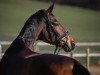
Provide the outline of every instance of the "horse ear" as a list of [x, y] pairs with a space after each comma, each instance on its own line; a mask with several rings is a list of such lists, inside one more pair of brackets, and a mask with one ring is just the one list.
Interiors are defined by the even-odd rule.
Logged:
[[52, 13], [54, 7], [54, 3], [46, 10], [48, 12], [46, 13], [50, 13], [48, 14]]

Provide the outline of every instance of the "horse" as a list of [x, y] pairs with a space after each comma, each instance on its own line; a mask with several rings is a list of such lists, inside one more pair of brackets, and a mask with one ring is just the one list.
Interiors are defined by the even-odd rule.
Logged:
[[76, 60], [70, 57], [60, 55], [52, 54], [41, 54], [31, 50], [32, 48], [32, 47], [37, 40], [41, 40], [48, 43], [55, 45], [58, 47], [59, 47], [68, 52], [72, 51], [75, 47], [75, 44], [73, 39], [67, 30], [56, 20], [54, 15], [52, 13], [54, 5], [53, 3], [47, 10], [43, 9], [42, 9], [38, 11], [34, 14], [26, 21], [24, 26], [21, 31], [17, 37], [12, 43], [8, 49], [7, 49], [0, 62], [0, 75], [90, 75], [89, 71]]

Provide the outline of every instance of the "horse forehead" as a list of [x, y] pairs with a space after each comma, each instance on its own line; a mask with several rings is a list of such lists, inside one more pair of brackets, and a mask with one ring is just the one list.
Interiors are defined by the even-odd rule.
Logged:
[[65, 29], [60, 25], [58, 25], [55, 27], [57, 31], [59, 34], [63, 34], [65, 31]]

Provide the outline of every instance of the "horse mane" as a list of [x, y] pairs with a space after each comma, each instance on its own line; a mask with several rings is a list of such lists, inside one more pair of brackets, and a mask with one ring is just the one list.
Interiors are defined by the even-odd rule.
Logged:
[[[44, 14], [45, 10], [42, 9], [42, 10], [40, 10], [31, 16], [30, 18], [28, 18], [28, 20], [25, 22], [24, 27], [22, 29], [18, 37], [20, 37], [25, 42], [27, 41], [27, 43], [29, 47], [30, 42], [35, 41], [34, 39], [35, 39], [35, 37], [37, 37], [37, 35], [36, 34], [37, 32], [36, 31], [39, 30], [39, 26], [41, 26], [41, 23], [44, 21], [44, 16], [45, 14]], [[25, 34], [23, 35], [23, 33]], [[25, 33], [24, 32], [25, 32]]]
[[25, 25], [33, 24], [32, 23], [34, 19], [37, 19], [38, 23], [41, 21], [41, 17], [42, 19], [46, 12], [44, 9], [42, 9], [38, 11], [29, 18], [28, 19], [25, 23]]
[[[26, 21], [23, 28], [22, 29], [20, 33], [20, 36], [22, 32], [25, 30], [25, 28], [29, 27], [29, 26], [32, 26], [32, 25], [34, 26], [35, 25], [35, 27], [38, 25], [39, 25], [40, 22], [42, 21], [43, 18], [43, 12], [45, 12], [45, 10], [42, 9], [42, 10], [37, 11], [36, 13], [30, 16]], [[37, 24], [34, 24], [37, 23]], [[35, 22], [35, 23], [34, 23]]]

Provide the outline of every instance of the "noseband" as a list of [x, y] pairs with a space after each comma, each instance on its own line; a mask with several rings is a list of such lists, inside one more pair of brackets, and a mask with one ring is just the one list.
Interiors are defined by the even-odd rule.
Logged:
[[[63, 43], [63, 44], [57, 45], [56, 46], [56, 50], [55, 48], [54, 54], [55, 54], [59, 55], [58, 54], [62, 48], [62, 47], [65, 42], [66, 44], [65, 40], [66, 42], [66, 37], [68, 37], [69, 33], [68, 31], [66, 32], [61, 36], [59, 37], [59, 41], [62, 41]], [[57, 52], [58, 53], [56, 53], [56, 52]]]
[[[54, 54], [57, 54], [57, 56], [61, 49], [62, 49], [62, 46], [66, 43], [65, 41], [66, 41], [66, 37], [68, 37], [69, 33], [68, 31], [64, 33], [63, 35], [60, 35], [55, 31], [58, 36], [58, 39], [57, 39], [58, 41], [62, 41], [63, 42], [63, 44], [58, 44], [58, 45], [56, 45], [56, 49], [54, 50]], [[54, 28], [54, 27], [53, 27]], [[54, 30], [55, 30], [55, 29]]]

